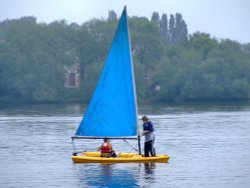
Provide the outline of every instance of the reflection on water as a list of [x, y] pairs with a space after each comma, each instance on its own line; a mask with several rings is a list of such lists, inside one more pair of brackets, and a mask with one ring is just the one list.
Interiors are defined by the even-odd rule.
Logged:
[[[127, 188], [140, 187], [147, 187], [156, 183], [155, 172], [157, 170], [156, 165], [158, 165], [154, 163], [136, 164], [130, 163], [128, 164], [75, 164], [74, 167], [78, 177], [79, 181], [79, 187], [108, 187], [112, 188], [121, 187]], [[166, 168], [167, 164], [164, 164]]]
[[145, 174], [153, 174], [155, 169], [156, 169], [156, 163], [146, 163], [144, 164], [145, 170]]
[[78, 175], [80, 182], [80, 187], [111, 187], [109, 188], [123, 187], [127, 188], [134, 187], [138, 187], [138, 184], [135, 178], [134, 171], [130, 169], [123, 168], [122, 169], [120, 165], [112, 164], [79, 164], [74, 166], [77, 170]]
[[[165, 187], [174, 188], [178, 187], [207, 188], [221, 188], [250, 187], [250, 106], [238, 104], [237, 105], [207, 106], [179, 106], [151, 108], [140, 108], [139, 113], [149, 115], [155, 126], [157, 138], [156, 147], [157, 153], [168, 154], [172, 157], [167, 164], [158, 163], [138, 164], [131, 163], [106, 165], [96, 164], [73, 164], [70, 157], [73, 151], [70, 137], [73, 135], [81, 120], [83, 112], [82, 107], [77, 105], [36, 105], [32, 106], [0, 108], [0, 188], [21, 187], [30, 187], [34, 188], [53, 187], [77, 188], [88, 187], [148, 187], [152, 188]], [[120, 141], [111, 141], [117, 153], [123, 150], [127, 147]], [[100, 145], [100, 140], [92, 142], [85, 141], [79, 145], [80, 148], [87, 144], [89, 148], [95, 148]]]

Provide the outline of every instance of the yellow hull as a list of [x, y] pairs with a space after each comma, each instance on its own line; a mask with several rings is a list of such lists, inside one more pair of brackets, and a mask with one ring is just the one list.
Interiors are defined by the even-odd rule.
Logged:
[[118, 153], [117, 152], [118, 156], [114, 158], [113, 157], [107, 158], [100, 157], [100, 152], [84, 152], [80, 154], [82, 155], [76, 156], [72, 156], [72, 160], [76, 163], [148, 163], [153, 162], [164, 163], [168, 162], [168, 161], [170, 157], [167, 155], [158, 155], [154, 157], [144, 157], [141, 155], [140, 155], [133, 153]]

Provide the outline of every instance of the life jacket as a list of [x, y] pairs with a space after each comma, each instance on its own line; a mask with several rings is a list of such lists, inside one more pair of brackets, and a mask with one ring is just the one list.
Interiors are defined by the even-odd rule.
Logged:
[[112, 147], [110, 143], [103, 143], [100, 148], [101, 153], [110, 153], [112, 149]]

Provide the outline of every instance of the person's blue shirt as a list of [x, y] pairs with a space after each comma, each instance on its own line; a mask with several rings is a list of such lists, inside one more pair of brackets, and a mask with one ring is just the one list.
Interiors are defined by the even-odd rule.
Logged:
[[143, 131], [147, 131], [146, 130], [150, 132], [154, 132], [154, 127], [151, 121], [149, 121], [143, 124]]

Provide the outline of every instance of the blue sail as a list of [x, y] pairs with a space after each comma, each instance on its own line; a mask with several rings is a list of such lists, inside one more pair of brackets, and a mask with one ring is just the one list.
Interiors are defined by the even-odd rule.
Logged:
[[136, 136], [137, 132], [137, 107], [133, 74], [133, 65], [131, 56], [129, 34], [127, 22], [126, 7], [125, 7], [119, 21], [117, 29], [110, 50], [103, 68], [101, 76], [86, 112], [76, 132], [76, 136], [118, 137], [125, 137]]

